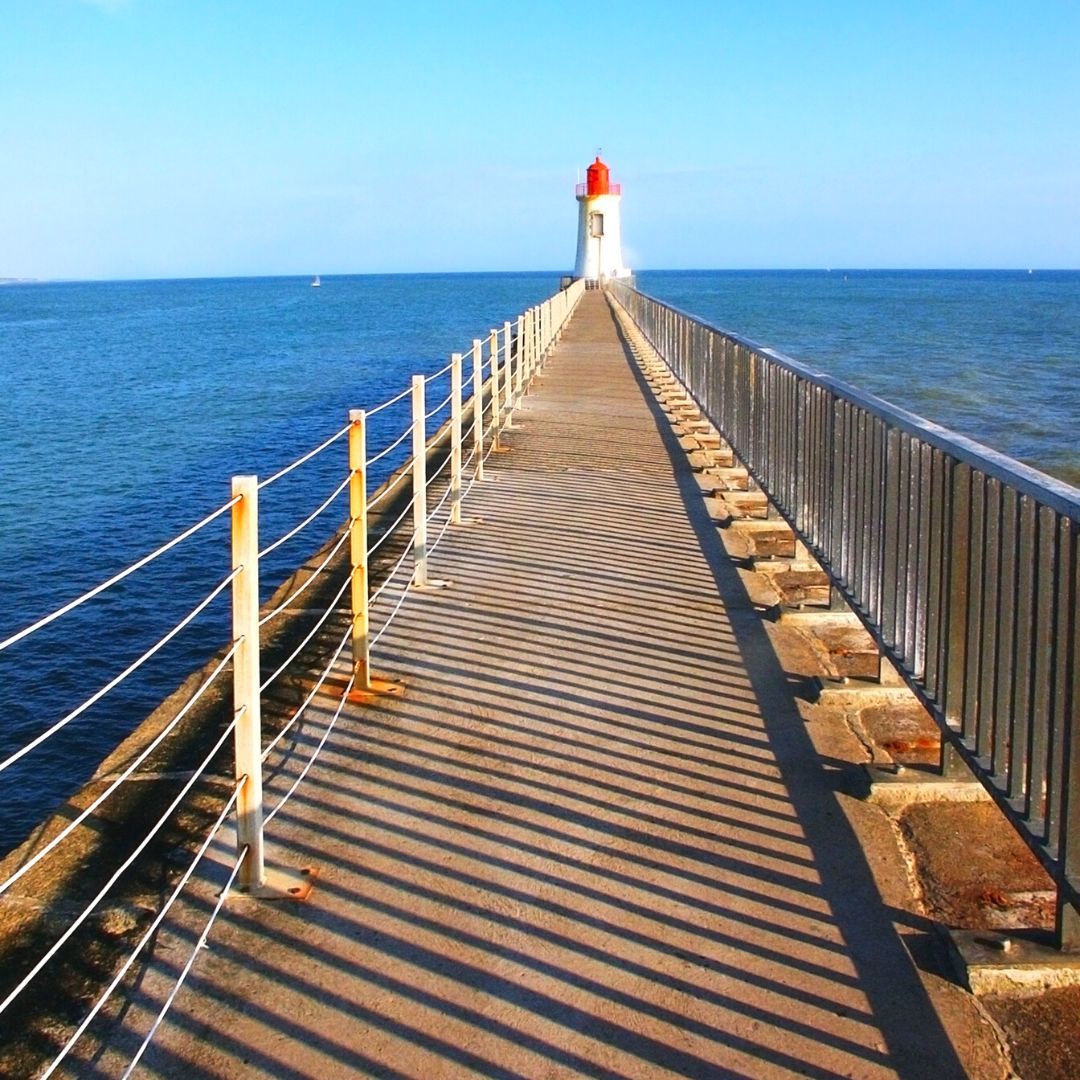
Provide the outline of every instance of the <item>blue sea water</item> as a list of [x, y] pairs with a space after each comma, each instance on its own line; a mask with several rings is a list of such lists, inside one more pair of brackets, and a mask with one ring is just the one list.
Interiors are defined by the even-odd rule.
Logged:
[[903, 271], [834, 269], [810, 271], [766, 271], [644, 272], [638, 275], [638, 288], [715, 325], [775, 349], [1077, 486], [1080, 478], [1080, 271]]
[[[7, 285], [0, 292], [0, 640], [110, 577], [228, 501], [232, 474], [271, 475], [344, 427], [350, 408], [371, 407], [408, 387], [411, 374], [436, 372], [457, 351], [558, 289], [555, 273], [324, 277], [318, 290], [300, 278]], [[102, 687], [189, 612], [229, 571], [228, 514], [216, 523], [104, 595], [0, 654], [0, 761]], [[0, 777], [0, 852], [12, 846], [92, 772], [96, 764], [166, 695], [228, 639], [228, 592], [135, 675]], [[264, 547], [314, 510], [348, 474], [343, 440], [260, 495], [260, 534]], [[315, 525], [262, 561], [263, 596], [324, 542], [348, 513], [341, 499]], [[408, 400], [374, 418], [368, 433], [371, 451], [407, 426]], [[373, 485], [410, 452], [407, 442], [372, 472]], [[449, 390], [445, 377], [430, 386], [429, 408]]]
[[[225, 502], [235, 472], [267, 476], [344, 426], [349, 408], [369, 407], [406, 387], [410, 374], [432, 372], [489, 330], [555, 291], [555, 273], [330, 277], [317, 290], [300, 278], [8, 285], [0, 294], [0, 639], [105, 579]], [[1080, 418], [1080, 272], [832, 272], [643, 272], [637, 282], [643, 290], [723, 327], [780, 350], [1074, 483], [1080, 482], [1080, 453], [1075, 431]], [[229, 547], [224, 520], [114, 591], [0, 655], [0, 760], [107, 682], [228, 574]], [[155, 704], [228, 637], [226, 596], [147, 667], [0, 778], [0, 851], [20, 841]], [[339, 444], [261, 496], [263, 537], [274, 538], [319, 504], [345, 475], [344, 445]], [[315, 549], [344, 516], [345, 507], [265, 560], [264, 594]], [[404, 428], [402, 408], [384, 412], [373, 426], [373, 444]]]

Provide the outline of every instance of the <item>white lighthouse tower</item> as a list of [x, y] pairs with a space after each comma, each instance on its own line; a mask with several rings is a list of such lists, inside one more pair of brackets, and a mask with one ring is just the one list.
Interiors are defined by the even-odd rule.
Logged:
[[609, 168], [597, 157], [588, 168], [586, 182], [577, 185], [576, 196], [579, 206], [579, 219], [575, 277], [598, 283], [606, 279], [631, 277], [631, 272], [622, 262], [620, 215], [621, 185], [610, 183]]

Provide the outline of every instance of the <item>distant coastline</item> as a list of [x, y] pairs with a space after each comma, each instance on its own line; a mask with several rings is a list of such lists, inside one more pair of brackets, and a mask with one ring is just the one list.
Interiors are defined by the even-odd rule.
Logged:
[[43, 283], [42, 279], [30, 278], [14, 278], [0, 277], [0, 286], [5, 285], [24, 284]]

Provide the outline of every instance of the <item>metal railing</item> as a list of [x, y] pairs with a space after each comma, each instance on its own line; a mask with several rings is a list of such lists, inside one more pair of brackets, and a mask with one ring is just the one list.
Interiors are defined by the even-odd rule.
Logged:
[[943, 731], [943, 760], [951, 750], [973, 771], [1049, 871], [1057, 890], [1056, 944], [1066, 950], [1080, 950], [1080, 726], [1077, 697], [1080, 650], [1077, 603], [1080, 586], [1080, 490], [747, 339], [728, 333], [615, 281], [608, 287], [821, 564]]
[[[117, 957], [111, 980], [70, 1031], [49, 1020], [50, 1060], [43, 1060], [41, 1077], [50, 1076], [70, 1054], [148, 944], [226, 824], [235, 825], [235, 858], [226, 884], [181, 972], [124, 1075], [132, 1072], [192, 966], [234, 882], [256, 894], [265, 884], [264, 836], [273, 819], [305, 778], [327, 743], [351, 694], [372, 690], [371, 654], [412, 592], [428, 584], [428, 561], [450, 525], [461, 522], [461, 501], [483, 474], [483, 466], [585, 290], [579, 281], [472, 344], [470, 396], [465, 389], [464, 355], [456, 352], [439, 372], [413, 376], [409, 387], [368, 411], [351, 410], [347, 424], [312, 450], [260, 482], [256, 476], [233, 477], [231, 498], [206, 518], [112, 578], [0, 642], [0, 652], [16, 648], [41, 630], [126, 580], [226, 514], [231, 514], [232, 571], [155, 645], [75, 709], [55, 720], [43, 721], [40, 731], [0, 763], [0, 783], [9, 767], [31, 755], [134, 672], [231, 588], [231, 623], [224, 619], [220, 635], [230, 643], [209, 663], [183, 705], [80, 812], [13, 854], [0, 877], [0, 903], [21, 910], [15, 885], [36, 889], [38, 874], [54, 881], [69, 875], [76, 894], [87, 895], [87, 851], [72, 834], [83, 825], [93, 830], [106, 805], [214, 687], [219, 695], [231, 672], [231, 715], [174, 798], [152, 823], [133, 822], [133, 850], [95, 853], [98, 861], [92, 877], [104, 883], [88, 902], [62, 903], [64, 918], [45, 917], [36, 935], [40, 948], [0, 974], [0, 1025], [10, 1025], [13, 1013], [56, 1005], [43, 975], [80, 947], [77, 933], [94, 935], [92, 919], [109, 901], [118, 882], [176, 818], [196, 784], [216, 783], [223, 804], [205, 833], [187, 839], [199, 845], [173, 889], [147, 917], [135, 946]], [[348, 466], [317, 509], [273, 541], [260, 547], [259, 503], [274, 496], [273, 484], [344, 440]], [[259, 564], [266, 556], [324, 518], [348, 493], [346, 523], [335, 527], [295, 588], [289, 582], [260, 610]], [[275, 767], [296, 750], [283, 747], [287, 735], [297, 730], [319, 691], [329, 689], [333, 668], [349, 668], [335, 708], [318, 741], [289, 786], [269, 810], [264, 805], [263, 779], [273, 754]], [[284, 660], [269, 662], [264, 627], [287, 616], [304, 593], [305, 614], [317, 616], [311, 628]], [[267, 693], [289, 672], [312, 688], [271, 739], [263, 735], [263, 703]], [[409, 398], [412, 410], [401, 434], [387, 433], [383, 448], [368, 450], [370, 419], [398, 405], [395, 419], [406, 410]], [[379, 490], [369, 495], [369, 474], [376, 464], [397, 466]], [[220, 756], [233, 744], [233, 775], [223, 784]], [[394, 521], [369, 530], [369, 514], [376, 508]], [[386, 556], [377, 588], [372, 581], [372, 558]], [[465, 452], [465, 418], [471, 414], [471, 447]], [[315, 652], [322, 668], [312, 678], [307, 669]], [[268, 678], [262, 675], [264, 665], [276, 667]]]
[[595, 195], [607, 194], [616, 195], [621, 195], [621, 184], [617, 183], [609, 183], [605, 192], [589, 193], [587, 182], [581, 182], [576, 184], [575, 189], [575, 196], [578, 198], [589, 197], [590, 194]]

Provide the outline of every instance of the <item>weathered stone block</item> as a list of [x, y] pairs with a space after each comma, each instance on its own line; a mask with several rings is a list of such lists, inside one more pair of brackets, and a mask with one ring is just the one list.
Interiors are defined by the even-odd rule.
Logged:
[[717, 488], [719, 492], [744, 491], [749, 490], [749, 474], [746, 469], [735, 467], [728, 467], [717, 475]]
[[785, 522], [777, 521], [746, 520], [734, 523], [731, 529], [738, 531], [746, 542], [749, 550], [748, 558], [793, 558], [795, 553], [795, 534]]

